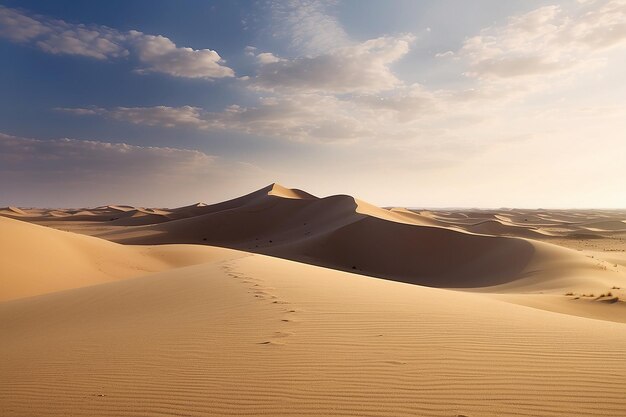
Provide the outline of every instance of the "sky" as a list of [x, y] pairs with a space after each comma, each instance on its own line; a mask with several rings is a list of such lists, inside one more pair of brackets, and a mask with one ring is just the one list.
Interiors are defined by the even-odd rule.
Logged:
[[169, 207], [234, 198], [274, 182], [320, 195], [349, 194], [382, 206], [434, 207], [625, 208], [626, 199], [626, 0], [481, 0], [217, 1], [114, 0], [81, 2], [61, 1], [0, 0], [0, 205], [47, 207], [84, 207], [112, 204]]

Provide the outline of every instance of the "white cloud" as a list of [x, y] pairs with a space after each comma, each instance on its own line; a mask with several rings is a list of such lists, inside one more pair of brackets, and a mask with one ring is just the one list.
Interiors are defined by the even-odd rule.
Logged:
[[0, 5], [0, 35], [16, 42], [26, 42], [39, 36], [46, 34], [50, 32], [50, 28], [37, 20], [29, 17], [17, 11]]
[[[322, 142], [329, 143], [380, 140], [390, 141], [403, 140], [412, 136], [421, 128], [417, 125], [442, 115], [442, 100], [449, 100], [441, 95], [433, 94], [416, 85], [405, 89], [402, 94], [385, 97], [370, 95], [342, 98], [333, 95], [310, 93], [279, 95], [261, 98], [256, 106], [243, 107], [238, 105], [232, 105], [219, 112], [209, 112], [200, 108], [187, 106], [179, 107], [158, 106], [154, 107], [74, 108], [57, 110], [81, 116], [97, 115], [111, 119], [136, 124], [174, 128], [193, 128], [201, 130], [229, 130], [268, 137], [307, 142]], [[460, 103], [457, 108], [464, 104], [465, 98], [459, 99], [448, 99]], [[427, 128], [422, 124], [421, 129]]]
[[299, 92], [330, 92], [337, 93], [360, 92], [373, 92], [391, 89], [402, 83], [392, 72], [389, 66], [406, 55], [414, 39], [413, 35], [401, 35], [395, 37], [387, 36], [369, 40], [359, 44], [335, 49], [316, 56], [306, 56], [293, 59], [279, 59], [270, 54], [260, 54], [258, 57], [261, 64], [257, 75], [251, 84], [257, 88], [269, 90], [284, 89]]
[[434, 56], [437, 58], [444, 58], [451, 57], [455, 55], [453, 51], [445, 51], [447, 52], [438, 53]]
[[259, 63], [263, 65], [268, 64], [270, 64], [282, 61], [282, 59], [277, 57], [271, 53], [259, 53], [256, 57]]
[[164, 147], [154, 147], [86, 140], [66, 139], [41, 140], [0, 134], [0, 205], [45, 206], [53, 204], [59, 207], [81, 207], [115, 203], [136, 204], [160, 207], [182, 205], [204, 200], [210, 202], [231, 197], [236, 193], [245, 191], [240, 183], [244, 181], [261, 185], [272, 180], [272, 176], [254, 165], [225, 159], [194, 150]]
[[177, 108], [162, 106], [144, 108], [136, 108], [118, 107], [112, 110], [106, 111], [107, 116], [116, 120], [127, 121], [136, 124], [142, 124], [151, 126], [176, 127], [183, 127], [187, 126], [201, 128], [208, 128], [207, 124], [202, 118], [203, 110], [199, 108], [190, 106], [184, 106]]
[[202, 130], [214, 129], [221, 130], [230, 130], [270, 137], [277, 137], [297, 141], [318, 141], [333, 142], [353, 140], [366, 133], [369, 123], [362, 123], [355, 112], [357, 107], [349, 101], [343, 102], [335, 97], [312, 94], [303, 94], [277, 98], [277, 97], [261, 99], [259, 105], [251, 107], [229, 106], [221, 112], [207, 112], [198, 108], [187, 106], [175, 108], [162, 106], [152, 107], [138, 107], [134, 108], [120, 107], [108, 109], [58, 109], [62, 111], [78, 115], [98, 115], [112, 119], [141, 125], [168, 127], [190, 127]]
[[90, 115], [96, 115], [101, 114], [101, 113], [103, 109], [93, 106], [92, 107], [84, 108], [54, 108], [53, 110], [62, 112], [79, 116]]
[[99, 115], [110, 119], [127, 122], [140, 125], [157, 126], [169, 128], [180, 127], [191, 127], [201, 129], [206, 129], [211, 127], [211, 123], [206, 119], [206, 112], [200, 108], [189, 106], [176, 107], [160, 106], [152, 107], [118, 107], [107, 109], [97, 107], [79, 108], [56, 108], [55, 110], [62, 112], [79, 116], [86, 116]]
[[44, 175], [51, 175], [71, 171], [72, 175], [91, 175], [118, 176], [118, 170], [125, 174], [140, 173], [159, 175], [160, 170], [165, 169], [169, 175], [176, 175], [209, 167], [216, 158], [199, 151], [162, 147], [147, 147], [118, 143], [70, 139], [40, 140], [13, 136], [0, 133], [0, 160], [2, 164], [3, 176], [16, 176], [17, 172], [29, 170]]
[[41, 16], [29, 16], [17, 10], [0, 6], [0, 35], [16, 42], [25, 43], [31, 42], [47, 53], [77, 55], [86, 56], [98, 59], [115, 58], [129, 54], [124, 45], [124, 35], [114, 30], [104, 26], [88, 26], [80, 24], [70, 24], [60, 20], [49, 19]]
[[74, 24], [41, 16], [30, 16], [17, 10], [0, 6], [0, 35], [15, 42], [24, 43], [31, 43], [47, 53], [85, 56], [102, 60], [111, 59], [132, 55], [144, 66], [136, 71], [140, 73], [158, 72], [178, 77], [211, 79], [235, 76], [234, 71], [226, 66], [217, 52], [209, 49], [195, 50], [191, 48], [179, 47], [169, 39], [163, 36], [154, 36], [135, 31], [124, 33], [105, 26]]
[[142, 72], [160, 72], [179, 77], [196, 78], [213, 78], [234, 77], [234, 71], [229, 67], [222, 65], [223, 61], [217, 52], [209, 49], [195, 50], [191, 48], [178, 47], [167, 37], [148, 35], [135, 31], [130, 31], [130, 42], [136, 50], [139, 60], [147, 66], [137, 71]]
[[270, 8], [273, 22], [271, 26], [273, 30], [272, 37], [286, 39], [292, 48], [299, 53], [318, 55], [338, 48], [352, 45], [353, 43], [337, 19], [332, 13], [333, 9], [336, 5], [336, 1], [328, 0], [290, 0], [286, 1], [270, 1]]
[[574, 12], [569, 13], [559, 6], [548, 6], [539, 8], [523, 15], [512, 17], [506, 25], [486, 28], [477, 36], [467, 39], [458, 54], [467, 61], [469, 68], [468, 75], [483, 79], [500, 79], [527, 76], [542, 76], [560, 73], [580, 68], [586, 69], [598, 66], [598, 52], [614, 47], [626, 45], [626, 0], [613, 0], [611, 1], [597, 1], [585, 3]]

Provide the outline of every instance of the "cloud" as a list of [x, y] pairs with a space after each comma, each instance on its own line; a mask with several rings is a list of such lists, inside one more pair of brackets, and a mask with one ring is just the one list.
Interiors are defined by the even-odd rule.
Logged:
[[458, 55], [466, 60], [469, 68], [467, 75], [483, 79], [501, 79], [531, 76], [540, 76], [556, 74], [580, 68], [584, 69], [596, 66], [598, 61], [598, 52], [626, 44], [626, 0], [613, 0], [611, 1], [596, 1], [583, 3], [577, 10], [569, 13], [559, 6], [545, 6], [524, 14], [510, 18], [506, 25], [486, 28], [478, 35], [466, 40]]
[[0, 6], [0, 35], [14, 42], [31, 44], [48, 53], [84, 56], [102, 60], [131, 56], [144, 66], [136, 71], [140, 73], [158, 72], [177, 77], [211, 79], [229, 77], [234, 77], [234, 71], [225, 65], [219, 54], [215, 51], [208, 49], [195, 50], [191, 48], [179, 47], [169, 39], [163, 36], [155, 36], [132, 30], [125, 33], [104, 26], [75, 24], [42, 16], [30, 16], [18, 10]]
[[176, 107], [160, 106], [155, 106], [151, 107], [118, 107], [107, 109], [98, 107], [78, 108], [55, 108], [56, 111], [79, 116], [102, 116], [114, 120], [128, 122], [133, 124], [171, 128], [178, 127], [191, 127], [199, 129], [209, 129], [212, 125], [206, 115], [207, 113], [201, 108], [189, 106]]
[[29, 175], [38, 174], [43, 178], [58, 173], [64, 175], [68, 172], [81, 177], [88, 176], [118, 177], [121, 171], [124, 175], [133, 174], [147, 174], [159, 176], [159, 172], [166, 172], [170, 175], [178, 175], [209, 167], [215, 161], [215, 157], [199, 151], [173, 148], [136, 146], [123, 143], [114, 143], [95, 141], [70, 139], [40, 140], [13, 136], [0, 133], [0, 160], [2, 164], [2, 176], [13, 177], [26, 170], [32, 170]]
[[0, 133], [0, 205], [42, 206], [79, 207], [114, 203], [137, 204], [161, 207], [165, 205], [175, 206], [204, 200], [213, 201], [232, 196], [243, 189], [231, 190], [243, 181], [260, 181], [259, 186], [272, 180], [271, 175], [251, 164], [226, 159], [195, 150], [164, 147], [137, 146], [124, 143], [114, 143], [88, 140], [66, 139], [41, 140], [14, 136]]
[[319, 55], [337, 48], [353, 45], [352, 41], [332, 12], [336, 5], [336, 1], [328, 0], [290, 0], [286, 1], [271, 1], [269, 5], [272, 21], [272, 37], [286, 39], [292, 48], [300, 53]]
[[369, 40], [359, 44], [335, 49], [316, 56], [307, 56], [290, 59], [281, 59], [267, 53], [257, 55], [260, 65], [258, 72], [252, 83], [254, 87], [267, 90], [285, 89], [300, 92], [328, 92], [339, 93], [362, 92], [373, 92], [391, 89], [401, 84], [400, 80], [391, 72], [390, 65], [406, 55], [414, 38], [411, 34], [396, 36], [386, 36]]
[[277, 57], [271, 53], [259, 53], [256, 57], [259, 63], [263, 65], [275, 63], [283, 61], [282, 59]]
[[195, 50], [191, 48], [179, 48], [168, 38], [161, 36], [146, 35], [137, 31], [130, 31], [130, 44], [136, 49], [138, 58], [147, 67], [138, 71], [142, 73], [149, 72], [160, 72], [179, 77], [196, 78], [213, 78], [234, 77], [234, 70], [221, 64], [223, 61], [217, 52], [209, 49]]
[[[394, 138], [403, 139], [415, 134], [416, 124], [440, 115], [443, 97], [425, 90], [417, 85], [405, 89], [402, 94], [385, 97], [374, 95], [361, 95], [354, 97], [338, 97], [333, 95], [310, 93], [279, 95], [261, 98], [255, 106], [232, 105], [219, 112], [211, 112], [192, 106], [172, 107], [161, 106], [149, 107], [82, 108], [56, 109], [67, 113], [82, 116], [94, 115], [135, 124], [173, 128], [193, 128], [201, 130], [228, 130], [261, 136], [304, 142], [317, 142], [330, 143], [364, 141], [375, 139], [390, 141]], [[456, 101], [462, 104], [464, 98]]]
[[276, 137], [296, 141], [333, 142], [354, 141], [367, 132], [367, 124], [361, 122], [358, 118], [358, 113], [351, 102], [344, 102], [333, 96], [313, 94], [303, 94], [267, 98], [261, 99], [258, 105], [249, 107], [231, 106], [224, 111], [210, 116], [221, 128], [237, 130], [245, 133], [271, 137]]
[[353, 140], [365, 133], [364, 125], [359, 119], [351, 102], [342, 102], [335, 97], [311, 94], [261, 99], [257, 106], [244, 107], [232, 105], [220, 112], [208, 112], [199, 108], [187, 106], [179, 107], [158, 106], [154, 107], [119, 107], [108, 109], [95, 108], [80, 109], [57, 109], [64, 112], [77, 115], [97, 115], [111, 119], [137, 124], [172, 128], [176, 127], [180, 128], [189, 127], [201, 130], [229, 130], [269, 137], [276, 137], [296, 141], [314, 141], [335, 142]]
[[26, 42], [43, 35], [51, 32], [51, 29], [39, 21], [23, 14], [15, 10], [0, 5], [0, 36], [2, 36], [16, 42]]
[[104, 26], [88, 26], [80, 24], [70, 24], [60, 20], [50, 19], [39, 16], [29, 16], [17, 10], [0, 6], [0, 35], [16, 42], [23, 43], [32, 43], [47, 53], [58, 54], [79, 55], [99, 59], [115, 58], [128, 55], [128, 51], [124, 46], [124, 37], [121, 33]]
[[435, 143], [453, 154], [455, 148], [466, 149], [468, 136], [484, 144], [512, 136], [506, 128], [492, 121], [499, 117], [506, 121], [519, 114], [525, 98], [533, 93], [542, 94], [560, 88], [551, 76], [566, 70], [570, 58], [577, 62], [595, 62], [599, 55], [590, 54], [590, 48], [598, 52], [617, 46], [619, 30], [605, 30], [602, 25], [619, 26], [622, 1], [586, 2], [577, 10], [567, 13], [557, 6], [543, 7], [509, 19], [504, 26], [486, 28], [477, 36], [467, 39], [460, 51], [442, 53], [442, 57], [454, 56], [450, 62], [456, 66], [467, 66], [472, 77], [464, 77], [460, 68], [458, 76], [464, 80], [455, 87], [434, 89], [424, 85], [405, 83], [392, 72], [392, 64], [406, 55], [414, 39], [412, 35], [385, 36], [359, 43], [352, 42], [313, 54], [287, 59], [249, 46], [244, 53], [257, 58], [258, 72], [245, 84], [249, 92], [258, 96], [253, 104], [228, 106], [221, 111], [208, 111], [200, 107], [184, 106], [124, 107], [63, 109], [78, 115], [94, 115], [135, 124], [171, 128], [189, 128], [207, 131], [228, 130], [258, 136], [310, 143], [357, 143], [370, 146], [389, 146], [398, 149], [421, 146], [423, 142]]
[[454, 56], [454, 52], [452, 51], [447, 51], [442, 53], [438, 53], [434, 56], [437, 58], [445, 58]]

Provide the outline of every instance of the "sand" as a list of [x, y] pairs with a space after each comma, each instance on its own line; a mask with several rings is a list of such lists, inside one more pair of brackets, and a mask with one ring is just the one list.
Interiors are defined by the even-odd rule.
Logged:
[[[217, 205], [196, 204], [175, 209], [110, 206], [81, 209], [6, 208], [0, 211], [0, 253], [4, 254], [0, 270], [0, 416], [262, 415], [389, 416], [499, 416], [626, 415], [626, 261], [620, 248], [622, 211], [477, 210], [444, 211], [379, 208], [345, 195], [322, 198], [273, 184], [251, 194]], [[594, 235], [594, 247], [580, 250], [570, 243], [581, 240], [581, 230]]]
[[4, 258], [0, 265], [0, 301], [26, 297], [133, 277], [177, 267], [202, 263], [215, 259], [227, 258], [232, 251], [225, 249], [194, 245], [165, 245], [144, 247], [140, 246], [126, 246], [91, 237], [56, 230], [11, 219], [0, 217], [0, 252]]
[[243, 252], [239, 258], [169, 271], [148, 276], [8, 302], [0, 304], [0, 328], [3, 335], [0, 391], [3, 395], [1, 415], [86, 415], [109, 416], [132, 415], [245, 415], [498, 416], [626, 415], [626, 334], [623, 324], [551, 313], [471, 294], [397, 283]]

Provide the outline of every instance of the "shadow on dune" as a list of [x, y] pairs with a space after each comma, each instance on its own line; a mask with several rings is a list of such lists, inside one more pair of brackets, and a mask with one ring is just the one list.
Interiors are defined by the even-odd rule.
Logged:
[[502, 284], [518, 279], [533, 257], [535, 250], [532, 244], [521, 239], [468, 234], [442, 228], [395, 222], [362, 212], [354, 198], [345, 195], [317, 198], [306, 194], [305, 198], [278, 195], [271, 194], [271, 186], [240, 198], [211, 206], [195, 207], [193, 216], [143, 228], [135, 227], [131, 231], [111, 232], [100, 237], [127, 244], [147, 244], [190, 243], [211, 245], [243, 250], [351, 272], [416, 284], [437, 287], [472, 288]]
[[518, 279], [533, 257], [535, 250], [532, 244], [521, 239], [464, 234], [446, 229], [402, 224], [369, 217], [345, 226], [328, 234], [314, 238], [292, 249], [277, 250], [270, 254], [313, 264], [420, 285], [448, 288], [474, 288], [504, 284]]

